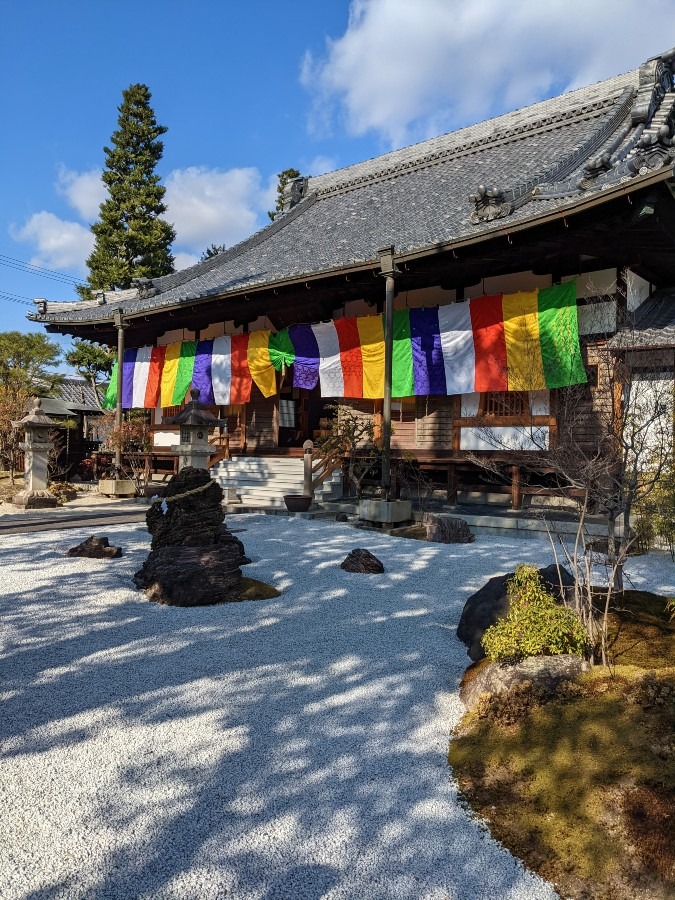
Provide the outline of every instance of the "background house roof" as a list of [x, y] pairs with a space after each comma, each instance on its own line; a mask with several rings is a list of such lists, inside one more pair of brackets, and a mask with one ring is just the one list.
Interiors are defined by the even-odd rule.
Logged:
[[534, 222], [557, 211], [561, 214], [614, 187], [658, 172], [671, 173], [675, 152], [671, 145], [675, 99], [671, 53], [647, 62], [639, 69], [496, 118], [316, 178], [304, 179], [294, 186], [299, 202], [249, 239], [208, 260], [124, 292], [110, 292], [94, 303], [45, 303], [30, 318], [47, 323], [110, 321], [115, 308], [122, 307], [126, 314], [140, 314], [208, 298], [238, 294], [261, 287], [376, 263], [378, 247], [394, 244], [398, 257], [428, 252], [498, 231], [507, 223]]
[[630, 322], [608, 341], [608, 347], [612, 349], [650, 349], [675, 347], [675, 288], [657, 291], [643, 304], [638, 309]]
[[42, 398], [41, 406], [46, 415], [67, 416], [78, 413], [101, 414], [101, 409], [96, 400], [94, 389], [90, 383], [83, 379], [65, 377], [53, 392], [55, 396]]

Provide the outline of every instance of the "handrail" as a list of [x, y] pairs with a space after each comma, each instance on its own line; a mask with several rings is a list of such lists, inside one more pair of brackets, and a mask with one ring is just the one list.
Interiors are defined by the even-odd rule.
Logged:
[[311, 466], [312, 480], [312, 491], [314, 491], [338, 469], [342, 467], [344, 455], [344, 448], [337, 442], [324, 442], [322, 447], [312, 447], [312, 462]]
[[230, 452], [229, 433], [219, 434], [209, 436], [208, 442], [210, 447], [216, 448], [211, 455], [208, 460], [207, 468], [211, 468], [223, 460], [230, 460]]

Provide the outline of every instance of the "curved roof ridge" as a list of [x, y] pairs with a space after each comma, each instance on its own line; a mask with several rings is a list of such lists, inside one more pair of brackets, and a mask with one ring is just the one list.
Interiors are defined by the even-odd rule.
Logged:
[[317, 197], [314, 193], [304, 198], [302, 202], [298, 204], [288, 212], [278, 213], [272, 221], [250, 236], [208, 259], [199, 261], [191, 266], [173, 273], [158, 278], [152, 279], [153, 286], [162, 291], [178, 287], [189, 282], [194, 278], [204, 275], [237, 257], [248, 250], [260, 244], [276, 233], [284, 228], [311, 205]]
[[310, 178], [308, 184], [308, 190], [323, 193], [347, 188], [351, 182], [361, 182], [384, 176], [399, 169], [409, 169], [442, 156], [478, 145], [488, 139], [492, 141], [515, 137], [517, 132], [524, 134], [550, 125], [555, 121], [581, 111], [583, 107], [599, 103], [608, 105], [613, 103], [627, 86], [637, 87], [639, 72], [637, 68], [591, 85], [580, 87], [557, 96], [461, 128], [328, 173]]

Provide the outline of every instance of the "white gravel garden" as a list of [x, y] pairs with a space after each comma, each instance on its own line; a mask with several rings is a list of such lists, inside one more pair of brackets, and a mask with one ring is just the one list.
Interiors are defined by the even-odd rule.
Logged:
[[[260, 516], [228, 518], [254, 562], [244, 572], [284, 591], [278, 599], [194, 608], [158, 607], [133, 588], [131, 578], [146, 556], [150, 541], [144, 526], [118, 526], [101, 531], [126, 552], [120, 560], [105, 561], [63, 557], [66, 550], [91, 534], [91, 530], [45, 532], [0, 539], [2, 574], [0, 616], [0, 897], [12, 900], [143, 898], [294, 900], [326, 898], [451, 898], [457, 900], [555, 898], [555, 889], [528, 872], [491, 838], [459, 801], [446, 756], [450, 730], [463, 713], [457, 686], [469, 659], [454, 634], [465, 599], [491, 576], [512, 570], [520, 561], [552, 562], [548, 542], [479, 536], [474, 544], [446, 546], [358, 531], [344, 524]], [[627, 570], [636, 587], [673, 594], [675, 567], [667, 556], [632, 558]], [[354, 547], [367, 547], [385, 563], [384, 576], [343, 573], [338, 564]]]

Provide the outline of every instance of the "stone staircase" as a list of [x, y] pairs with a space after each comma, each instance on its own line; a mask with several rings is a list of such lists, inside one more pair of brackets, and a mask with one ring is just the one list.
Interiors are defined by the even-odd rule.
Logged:
[[[242, 506], [247, 507], [284, 508], [284, 494], [303, 494], [303, 458], [237, 456], [219, 462], [211, 468], [212, 478], [218, 482], [224, 490], [226, 498], [234, 490]], [[340, 470], [336, 470], [328, 479], [315, 490], [314, 501], [319, 504], [326, 500], [340, 499], [342, 492], [342, 475]]]

